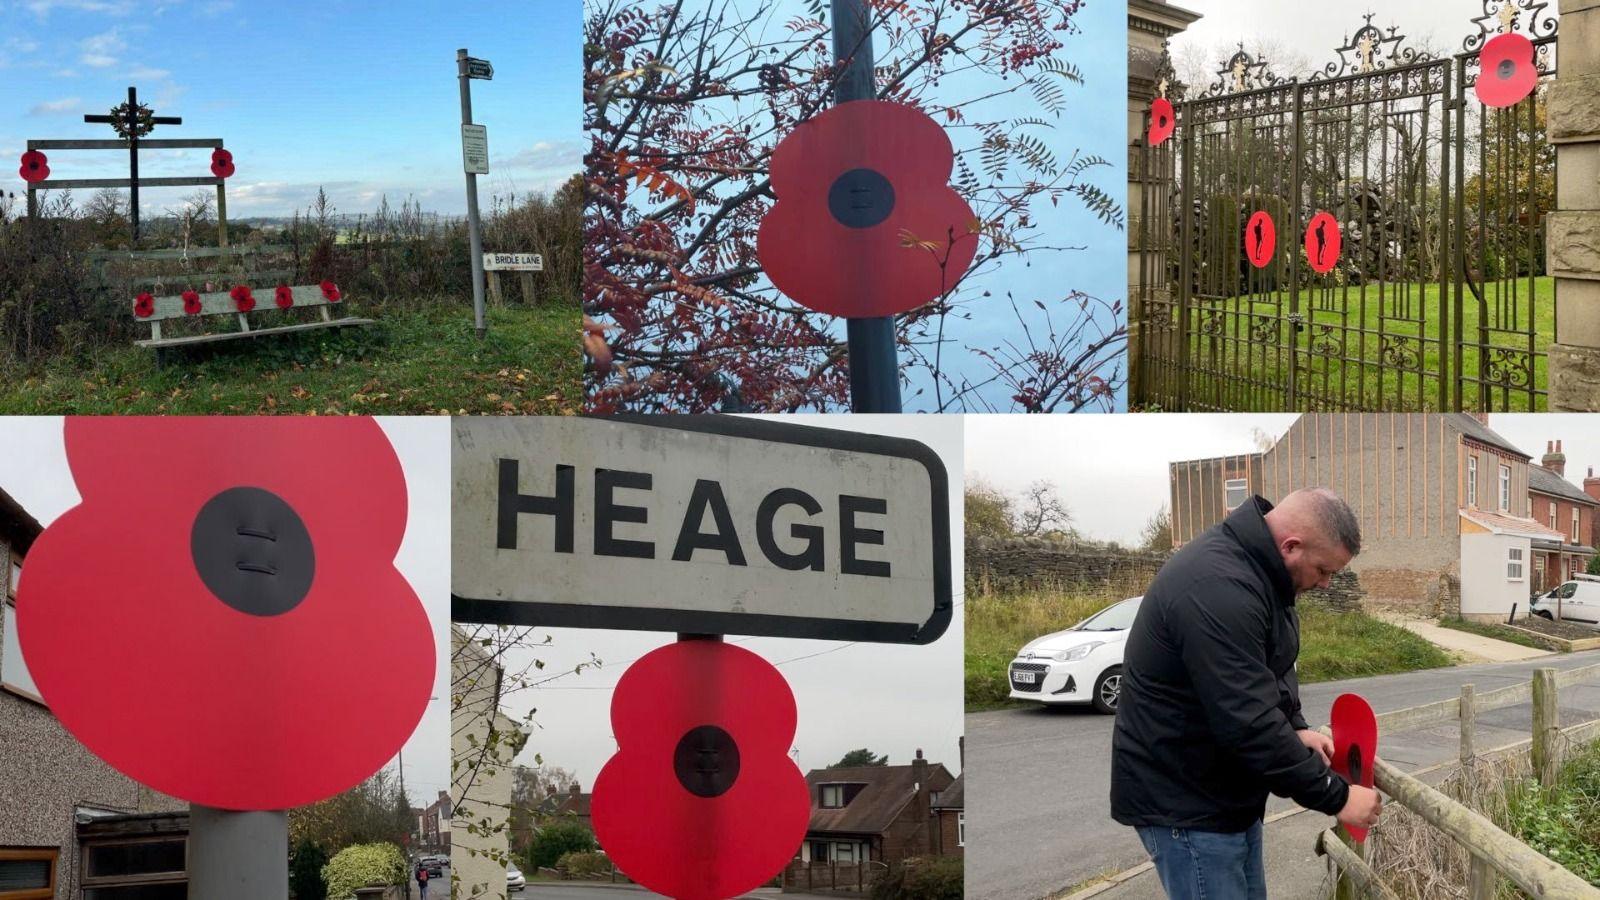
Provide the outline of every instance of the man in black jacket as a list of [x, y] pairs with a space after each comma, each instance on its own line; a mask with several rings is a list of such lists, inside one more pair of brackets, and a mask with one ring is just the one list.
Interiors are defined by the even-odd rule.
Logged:
[[1262, 850], [1262, 822], [1268, 791], [1352, 825], [1369, 827], [1376, 822], [1382, 805], [1376, 791], [1348, 783], [1329, 768], [1332, 740], [1309, 728], [1302, 714], [1294, 665], [1300, 647], [1295, 595], [1326, 584], [1360, 549], [1359, 525], [1347, 504], [1330, 490], [1314, 489], [1289, 493], [1277, 507], [1253, 496], [1220, 523], [1186, 545], [1163, 566], [1148, 589], [1128, 637], [1113, 742], [1111, 802], [1114, 819], [1137, 829], [1170, 899], [1266, 900]]

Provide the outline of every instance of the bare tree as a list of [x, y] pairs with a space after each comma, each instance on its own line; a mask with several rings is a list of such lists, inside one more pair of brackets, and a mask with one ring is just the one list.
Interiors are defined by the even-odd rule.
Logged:
[[1070, 512], [1059, 496], [1055, 484], [1041, 479], [1032, 483], [1026, 490], [1016, 511], [1016, 533], [1026, 536], [1038, 536], [1050, 530], [1065, 531], [1069, 529], [1072, 519]]

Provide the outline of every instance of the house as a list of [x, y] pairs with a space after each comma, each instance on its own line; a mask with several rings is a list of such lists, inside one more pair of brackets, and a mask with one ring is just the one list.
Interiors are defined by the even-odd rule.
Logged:
[[933, 795], [930, 801], [936, 820], [933, 853], [937, 855], [964, 855], [964, 773], [955, 778], [950, 787]]
[[420, 849], [426, 853], [449, 854], [451, 849], [451, 833], [450, 824], [452, 812], [450, 792], [441, 790], [438, 794], [437, 799], [422, 810], [419, 816], [419, 825]]
[[186, 885], [187, 804], [142, 786], [114, 770], [80, 744], [51, 713], [31, 680], [16, 636], [15, 599], [27, 552], [43, 528], [10, 494], [0, 490], [0, 580], [4, 589], [0, 634], [0, 795], [0, 896], [76, 900], [84, 896], [119, 896], [131, 890], [157, 891], [163, 886]]
[[[439, 840], [451, 854], [453, 880], [463, 887], [463, 894], [473, 894], [473, 885], [504, 886], [504, 862], [510, 850], [509, 839], [510, 810], [515, 786], [514, 759], [528, 736], [502, 708], [505, 671], [494, 653], [462, 625], [451, 625], [452, 646], [452, 794], [439, 800], [450, 805], [447, 811], [441, 810]], [[451, 834], [446, 823], [460, 817], [463, 825]]]
[[593, 826], [590, 812], [592, 793], [582, 792], [580, 783], [574, 782], [566, 793], [559, 793], [552, 785], [545, 800], [541, 802], [537, 809], [537, 813], [542, 825], [557, 822], [576, 822], [593, 831]]
[[1592, 489], [1600, 493], [1600, 478], [1592, 487], [1587, 479], [1582, 490], [1565, 479], [1565, 459], [1560, 440], [1547, 443], [1546, 452], [1538, 465], [1531, 465], [1529, 489], [1532, 517], [1547, 527], [1564, 535], [1563, 542], [1535, 541], [1532, 546], [1532, 590], [1546, 591], [1570, 579], [1574, 573], [1582, 572], [1595, 553], [1594, 533], [1595, 515], [1600, 499], [1587, 492]]
[[850, 864], [871, 861], [894, 864], [911, 857], [957, 852], [957, 847], [941, 846], [933, 797], [949, 790], [955, 780], [942, 764], [928, 764], [919, 748], [911, 765], [866, 766], [812, 770], [805, 776], [813, 805], [807, 832], [797, 857], [801, 864], [833, 863]]
[[[1303, 414], [1268, 450], [1242, 455], [1176, 462], [1169, 465], [1173, 544], [1178, 547], [1220, 520], [1254, 493], [1273, 501], [1296, 489], [1323, 485], [1343, 495], [1357, 515], [1363, 532], [1363, 550], [1350, 564], [1368, 601], [1426, 616], [1450, 613], [1483, 620], [1505, 619], [1514, 604], [1523, 604], [1544, 581], [1582, 567], [1592, 555], [1594, 508], [1579, 499], [1585, 494], [1564, 481], [1565, 460], [1552, 443], [1542, 465], [1486, 425], [1487, 419], [1468, 414]], [[1553, 502], [1557, 527], [1549, 525]]]

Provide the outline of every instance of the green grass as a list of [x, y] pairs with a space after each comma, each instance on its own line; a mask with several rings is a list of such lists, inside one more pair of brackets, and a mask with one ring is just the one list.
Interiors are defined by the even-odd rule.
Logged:
[[[971, 711], [1032, 705], [1009, 699], [1007, 666], [1024, 643], [1047, 633], [1067, 628], [1113, 602], [1139, 592], [1042, 590], [1010, 594], [972, 595], [966, 607], [965, 662], [966, 710]], [[1337, 613], [1315, 603], [1300, 604], [1302, 646], [1299, 658], [1299, 679], [1303, 683], [1394, 673], [1453, 665], [1447, 654], [1407, 630], [1358, 613]]]
[[1438, 624], [1443, 627], [1540, 650], [1548, 650], [1549, 648], [1530, 635], [1501, 625], [1482, 623], [1463, 619], [1459, 617], [1443, 617], [1438, 620]]
[[[1288, 334], [1288, 290], [1222, 301], [1198, 301], [1191, 315], [1189, 407], [1230, 409], [1329, 408], [1404, 410], [1436, 408], [1441, 378], [1450, 388], [1449, 402], [1454, 403], [1454, 314], [1447, 334], [1441, 334], [1438, 283], [1399, 283], [1366, 286], [1334, 286], [1323, 292], [1302, 289], [1298, 303], [1307, 320], [1297, 344], [1301, 351], [1297, 397], [1284, 407], [1290, 353], [1281, 347]], [[1519, 388], [1483, 387], [1478, 381], [1498, 382], [1494, 373], [1479, 374], [1480, 360], [1491, 365], [1501, 354], [1478, 350], [1480, 317], [1492, 328], [1483, 343], [1512, 352], [1503, 358], [1514, 364], [1527, 361], [1528, 337], [1510, 332], [1526, 331], [1531, 308], [1534, 331], [1533, 386], [1540, 392], [1548, 387], [1545, 353], [1555, 338], [1554, 280], [1542, 276], [1531, 280], [1517, 278], [1513, 316], [1511, 282], [1489, 282], [1484, 288], [1486, 317], [1469, 289], [1463, 289], [1462, 339], [1468, 346], [1461, 351], [1462, 403], [1474, 408], [1486, 391], [1490, 407], [1522, 412], [1543, 408], [1543, 396], [1530, 396], [1524, 379]], [[1157, 375], [1146, 390], [1150, 404], [1176, 405], [1176, 384]], [[1203, 334], [1207, 306], [1220, 310], [1220, 333]], [[1275, 318], [1278, 338], [1268, 329], [1265, 343], [1250, 341], [1252, 322], [1270, 326]], [[1158, 351], [1176, 361], [1177, 347], [1160, 347], [1158, 335], [1146, 352]], [[1441, 335], [1451, 363], [1449, 372], [1441, 372]], [[1446, 299], [1454, 310], [1453, 285]], [[1318, 326], [1331, 326], [1331, 331], [1319, 334]]]
[[93, 347], [27, 370], [0, 370], [0, 414], [543, 414], [576, 410], [581, 401], [581, 362], [577, 339], [579, 315], [572, 307], [552, 304], [533, 308], [489, 309], [487, 339], [476, 339], [470, 308], [442, 307], [361, 309], [353, 313], [378, 320], [378, 325], [229, 342], [169, 356], [164, 367], [157, 369], [154, 351], [133, 346]]
[[1567, 759], [1563, 765], [1556, 786], [1545, 790], [1536, 781], [1528, 780], [1510, 791], [1508, 807], [1510, 832], [1538, 851], [1592, 884], [1600, 886], [1600, 743], [1592, 743]]

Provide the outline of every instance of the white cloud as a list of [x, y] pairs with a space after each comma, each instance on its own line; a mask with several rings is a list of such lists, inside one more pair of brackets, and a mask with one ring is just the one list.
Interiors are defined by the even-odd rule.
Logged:
[[24, 5], [39, 18], [46, 18], [51, 12], [60, 9], [94, 13], [113, 16], [125, 16], [133, 12], [136, 5], [132, 0], [30, 0]]
[[58, 115], [71, 113], [80, 108], [82, 101], [77, 96], [58, 100], [41, 102], [32, 107], [29, 112], [30, 116]]
[[541, 141], [508, 157], [501, 157], [494, 160], [495, 167], [546, 170], [553, 169], [576, 170], [582, 163], [582, 143], [578, 141], [563, 140], [563, 141]]
[[172, 75], [169, 70], [154, 68], [146, 66], [136, 66], [127, 71], [128, 77], [135, 80], [150, 81], [168, 79]]
[[83, 52], [80, 61], [85, 65], [95, 68], [104, 68], [116, 65], [120, 62], [119, 55], [127, 47], [118, 29], [113, 29], [104, 33], [87, 38], [79, 43]]

